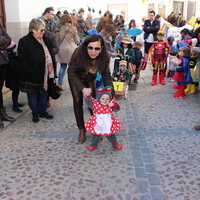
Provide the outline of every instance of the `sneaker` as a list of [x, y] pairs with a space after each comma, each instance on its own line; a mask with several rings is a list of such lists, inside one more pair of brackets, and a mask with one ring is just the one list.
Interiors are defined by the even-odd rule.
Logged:
[[18, 107], [15, 108], [12, 109], [12, 110], [17, 113], [22, 113], [24, 111], [22, 110]]
[[123, 146], [119, 144], [115, 146], [112, 147], [118, 150], [120, 150], [124, 147]]
[[98, 147], [88, 146], [87, 149], [91, 151], [91, 150], [95, 150], [99, 148]]

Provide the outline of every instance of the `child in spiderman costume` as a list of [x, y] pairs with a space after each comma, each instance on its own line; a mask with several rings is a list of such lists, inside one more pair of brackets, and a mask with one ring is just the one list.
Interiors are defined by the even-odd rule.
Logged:
[[151, 64], [153, 65], [153, 73], [151, 85], [156, 85], [157, 81], [157, 75], [159, 70], [159, 81], [161, 85], [165, 85], [164, 76], [165, 76], [164, 71], [165, 73], [164, 66], [167, 60], [168, 55], [171, 49], [171, 48], [168, 43], [169, 42], [164, 41], [164, 33], [161, 31], [160, 30], [157, 34], [158, 41], [156, 41], [154, 42], [149, 50]]
[[120, 131], [120, 121], [114, 115], [112, 111], [118, 111], [120, 108], [119, 104], [116, 102], [115, 98], [112, 98], [112, 88], [113, 87], [109, 86], [104, 87], [106, 88], [102, 87], [97, 88], [97, 92], [96, 99], [92, 98], [91, 96], [87, 96], [85, 97], [88, 102], [89, 106], [92, 107], [93, 113], [93, 114], [85, 124], [85, 126], [86, 130], [92, 134], [91, 145], [86, 148], [89, 150], [94, 150], [98, 149], [98, 145], [101, 137], [105, 135], [114, 148], [118, 150], [122, 149], [122, 145], [118, 144], [116, 136], [116, 131]]
[[185, 96], [185, 92], [184, 91], [186, 87], [186, 85], [191, 83], [193, 82], [192, 78], [190, 74], [190, 67], [189, 63], [190, 55], [190, 48], [187, 46], [180, 48], [180, 56], [181, 58], [179, 60], [177, 68], [176, 66], [176, 71], [173, 77], [171, 78], [176, 81], [177, 81], [177, 85], [174, 85], [173, 88], [178, 90], [172, 95], [175, 97], [179, 98], [183, 98]]

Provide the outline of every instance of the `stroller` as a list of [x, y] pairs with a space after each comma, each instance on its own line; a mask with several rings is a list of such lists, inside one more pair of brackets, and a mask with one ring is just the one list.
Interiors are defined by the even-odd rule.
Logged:
[[128, 96], [128, 88], [131, 74], [130, 76], [130, 74], [129, 70], [127, 68], [127, 61], [123, 60], [122, 60], [118, 62], [118, 67], [114, 67], [113, 73], [112, 76], [113, 80], [113, 84], [116, 96], [117, 95], [123, 95], [125, 98], [125, 100]]

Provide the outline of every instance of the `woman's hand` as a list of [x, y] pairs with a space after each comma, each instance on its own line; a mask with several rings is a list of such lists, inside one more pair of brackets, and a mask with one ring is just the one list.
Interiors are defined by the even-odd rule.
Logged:
[[92, 92], [91, 88], [83, 88], [82, 91], [83, 95], [86, 96], [90, 95]]

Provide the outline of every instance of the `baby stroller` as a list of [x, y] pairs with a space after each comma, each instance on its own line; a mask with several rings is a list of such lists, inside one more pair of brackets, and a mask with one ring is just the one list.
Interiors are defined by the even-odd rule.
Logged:
[[130, 79], [130, 73], [128, 69], [127, 68], [127, 62], [125, 60], [121, 60], [120, 62], [119, 60], [118, 67], [114, 67], [113, 73], [112, 78], [113, 76], [113, 84], [116, 96], [117, 95], [123, 95], [125, 98], [125, 100], [128, 96], [128, 86]]

